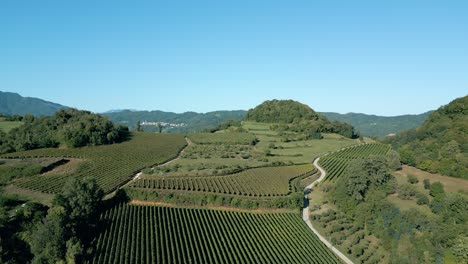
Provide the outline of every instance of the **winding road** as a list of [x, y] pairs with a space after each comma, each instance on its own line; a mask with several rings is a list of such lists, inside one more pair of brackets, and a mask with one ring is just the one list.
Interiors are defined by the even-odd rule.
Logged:
[[[310, 217], [309, 210], [309, 201], [308, 196], [306, 193], [305, 198], [305, 206], [303, 209], [303, 219], [310, 229], [317, 235], [319, 239], [339, 257], [344, 263], [349, 264], [353, 264], [353, 262], [340, 251], [336, 248], [319, 233], [313, 226], [310, 220], [309, 215]], [[326, 176], [326, 172], [318, 163], [319, 159], [320, 160], [320, 156], [319, 158], [315, 159], [313, 163], [313, 164], [320, 172], [320, 177], [315, 181], [309, 185], [305, 188], [305, 194], [306, 192], [307, 194], [309, 189], [310, 190], [316, 185], [323, 180]]]

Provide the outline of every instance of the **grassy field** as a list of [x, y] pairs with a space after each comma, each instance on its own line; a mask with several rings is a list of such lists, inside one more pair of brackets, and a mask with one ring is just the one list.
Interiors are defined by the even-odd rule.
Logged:
[[0, 120], [0, 131], [6, 132], [6, 133], [10, 131], [12, 129], [20, 126], [24, 123], [23, 122], [17, 121], [4, 121]]
[[239, 212], [201, 209], [183, 209], [167, 207], [124, 205], [120, 205], [105, 212], [101, 217], [102, 224], [95, 245], [96, 251], [89, 263], [341, 263], [319, 240], [308, 228], [297, 214], [285, 213], [256, 214]]
[[408, 175], [412, 175], [418, 178], [419, 182], [417, 184], [413, 184], [421, 191], [424, 191], [423, 180], [425, 179], [429, 179], [431, 183], [439, 181], [444, 185], [444, 191], [449, 192], [463, 191], [468, 192], [468, 180], [435, 174], [423, 171], [411, 166], [403, 165], [402, 170], [394, 173], [395, 177], [396, 177], [399, 184], [406, 183]]
[[159, 134], [149, 133], [135, 133], [131, 140], [117, 144], [78, 148], [76, 149], [41, 149], [14, 153], [3, 155], [4, 158], [28, 158], [51, 157], [62, 157], [72, 159], [76, 166], [65, 165], [65, 167], [58, 168], [54, 171], [29, 177], [20, 178], [13, 181], [13, 184], [22, 188], [37, 191], [48, 193], [55, 193], [59, 191], [69, 177], [86, 177], [90, 176], [95, 178], [100, 186], [108, 193], [120, 186], [133, 177], [135, 173], [144, 168], [157, 164], [163, 163], [177, 156], [180, 151], [187, 143], [182, 136], [178, 135]]
[[[230, 173], [234, 171], [262, 166], [271, 166], [309, 163], [317, 157], [342, 148], [360, 143], [360, 140], [351, 140], [335, 134], [324, 134], [324, 138], [320, 140], [307, 140], [287, 142], [283, 142], [281, 138], [277, 136], [277, 132], [270, 130], [270, 124], [257, 123], [251, 122], [243, 122], [243, 129], [250, 132], [242, 133], [225, 131], [222, 133], [201, 133], [188, 135], [189, 140], [193, 143], [184, 152], [181, 158], [169, 165], [157, 168], [152, 172], [158, 175], [171, 176], [198, 176], [217, 175]], [[251, 142], [256, 139], [255, 145]]]

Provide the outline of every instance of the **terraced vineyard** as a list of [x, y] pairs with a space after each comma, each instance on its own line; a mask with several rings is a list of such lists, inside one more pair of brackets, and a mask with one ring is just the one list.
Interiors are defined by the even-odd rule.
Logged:
[[188, 136], [191, 141], [197, 144], [229, 144], [248, 145], [252, 144], [256, 138], [254, 134], [248, 133], [230, 132], [228, 133], [195, 133]]
[[290, 183], [292, 179], [299, 177], [313, 174], [316, 170], [310, 163], [303, 165], [274, 167], [267, 167], [250, 169], [230, 175], [220, 176], [196, 177], [168, 177], [164, 178], [158, 177], [144, 177], [132, 183], [132, 187], [142, 188], [161, 189], [197, 191], [239, 195], [258, 196], [281, 196], [289, 194], [293, 188]]
[[325, 181], [335, 181], [340, 178], [345, 171], [348, 164], [350, 160], [357, 159], [364, 159], [372, 155], [385, 155], [390, 149], [391, 146], [377, 143], [372, 143], [370, 144], [365, 144], [353, 147], [350, 147], [321, 158], [319, 163], [327, 172], [327, 176]]
[[9, 158], [28, 158], [51, 157], [66, 157], [83, 159], [85, 162], [78, 167], [72, 174], [58, 174], [38, 175], [26, 178], [22, 178], [15, 181], [14, 185], [27, 189], [49, 193], [55, 193], [59, 191], [69, 177], [80, 177], [93, 176], [106, 193], [110, 192], [129, 180], [135, 173], [145, 167], [151, 166], [155, 164], [160, 164], [177, 156], [180, 151], [187, 143], [182, 136], [178, 135], [157, 134], [143, 133], [135, 133], [132, 140], [118, 144], [79, 148], [75, 149], [40, 149], [3, 155], [2, 157]]
[[288, 213], [256, 214], [239, 212], [199, 209], [184, 209], [165, 207], [124, 205], [120, 205], [105, 212], [101, 217], [102, 225], [95, 245], [96, 251], [89, 263], [241, 263], [341, 263], [319, 240], [296, 214]]

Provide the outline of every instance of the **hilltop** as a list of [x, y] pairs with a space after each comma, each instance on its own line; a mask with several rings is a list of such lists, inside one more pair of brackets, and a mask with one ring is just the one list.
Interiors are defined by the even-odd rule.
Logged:
[[299, 132], [305, 134], [307, 138], [319, 138], [321, 137], [320, 133], [336, 133], [349, 138], [357, 138], [359, 135], [352, 126], [346, 123], [335, 121], [332, 122], [322, 115], [317, 113], [309, 106], [293, 100], [272, 100], [270, 101], [266, 101], [254, 108], [249, 110], [246, 115], [246, 121], [251, 121], [265, 123], [273, 123], [275, 130]]
[[468, 131], [468, 95], [454, 100], [431, 114], [427, 120], [419, 127], [400, 134], [395, 137], [386, 139], [385, 142], [390, 143], [400, 152], [402, 162], [429, 172], [468, 179], [468, 137], [466, 131]]
[[31, 114], [35, 116], [49, 116], [53, 114], [59, 110], [68, 108], [68, 107], [55, 103], [43, 100], [38, 98], [28, 97], [24, 97], [16, 93], [6, 92], [0, 91], [0, 114], [9, 115], [20, 115]]

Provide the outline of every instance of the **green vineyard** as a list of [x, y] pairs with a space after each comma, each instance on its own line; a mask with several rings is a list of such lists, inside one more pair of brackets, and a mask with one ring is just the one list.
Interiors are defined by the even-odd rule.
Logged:
[[372, 143], [370, 144], [365, 144], [347, 148], [340, 151], [335, 152], [320, 159], [319, 163], [327, 172], [326, 181], [335, 181], [341, 177], [345, 171], [350, 160], [357, 159], [364, 159], [372, 155], [385, 155], [390, 150], [390, 146], [382, 144], [376, 143]]
[[240, 212], [200, 209], [185, 209], [166, 207], [126, 205], [120, 205], [106, 211], [101, 217], [102, 224], [97, 239], [94, 244], [95, 252], [88, 262], [93, 264], [108, 263], [340, 263], [333, 253], [325, 247], [296, 214], [288, 213], [257, 214]]
[[38, 175], [26, 178], [22, 178], [15, 181], [14, 184], [20, 187], [32, 190], [48, 193], [55, 193], [59, 192], [66, 181], [70, 177], [82, 177], [91, 176], [96, 178], [97, 182], [101, 187], [107, 193], [117, 188], [128, 180], [137, 172], [145, 167], [162, 163], [177, 156], [180, 151], [187, 143], [182, 136], [178, 135], [157, 134], [143, 133], [135, 133], [130, 141], [125, 142], [118, 144], [106, 145], [73, 149], [40, 149], [3, 155], [4, 158], [28, 158], [51, 157], [80, 158], [85, 162], [79, 166], [74, 173], [70, 174], [44, 175]]
[[196, 133], [188, 135], [188, 137], [193, 143], [200, 144], [219, 144], [240, 145], [249, 145], [253, 143], [256, 139], [255, 135], [248, 133], [228, 132], [230, 133]]
[[220, 176], [194, 177], [168, 177], [164, 178], [156, 177], [147, 177], [141, 178], [131, 184], [132, 187], [142, 188], [161, 189], [196, 191], [217, 193], [254, 196], [277, 196], [286, 195], [290, 193], [292, 189], [291, 182], [294, 178], [313, 174], [316, 170], [310, 163], [303, 165], [274, 167], [267, 167], [250, 169], [230, 175]]

